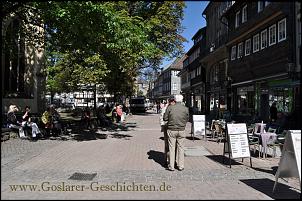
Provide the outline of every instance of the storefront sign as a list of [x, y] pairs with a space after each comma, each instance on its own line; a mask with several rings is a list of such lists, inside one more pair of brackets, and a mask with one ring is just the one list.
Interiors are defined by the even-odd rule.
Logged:
[[275, 190], [277, 183], [279, 177], [283, 178], [294, 177], [298, 177], [301, 185], [301, 130], [289, 130], [287, 134], [282, 152], [282, 156], [280, 160], [278, 169], [275, 176], [276, 180], [273, 188], [273, 192]]
[[193, 115], [193, 124], [194, 136], [198, 135], [205, 136], [205, 115]]

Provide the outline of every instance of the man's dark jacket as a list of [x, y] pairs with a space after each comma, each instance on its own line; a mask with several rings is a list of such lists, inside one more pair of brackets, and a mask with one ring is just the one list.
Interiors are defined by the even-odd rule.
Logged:
[[185, 130], [186, 124], [188, 122], [189, 118], [189, 109], [180, 103], [176, 103], [175, 105], [169, 105], [167, 108], [163, 118], [164, 121], [167, 121], [167, 126], [168, 130], [170, 130], [177, 131], [177, 130], [181, 131]]

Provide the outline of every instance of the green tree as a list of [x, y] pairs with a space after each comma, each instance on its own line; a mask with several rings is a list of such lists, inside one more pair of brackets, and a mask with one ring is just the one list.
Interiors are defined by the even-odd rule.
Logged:
[[5, 14], [2, 16], [9, 16], [13, 13], [17, 15], [20, 13], [24, 14], [24, 23], [44, 25], [45, 36], [45, 41], [41, 40], [46, 47], [48, 59], [55, 59], [57, 62], [48, 62], [48, 89], [53, 92], [58, 92], [75, 90], [79, 84], [104, 83], [109, 92], [116, 94], [132, 93], [134, 85], [134, 77], [138, 75], [140, 71], [146, 68], [152, 68], [157, 69], [159, 65], [164, 57], [173, 57], [183, 52], [182, 43], [185, 40], [179, 35], [182, 31], [181, 22], [183, 15], [184, 2], [146, 2], [142, 1], [136, 2], [125, 1], [111, 2], [86, 2], [68, 1], [64, 2], [48, 1], [46, 2], [38, 2], [16, 3], [5, 2]]

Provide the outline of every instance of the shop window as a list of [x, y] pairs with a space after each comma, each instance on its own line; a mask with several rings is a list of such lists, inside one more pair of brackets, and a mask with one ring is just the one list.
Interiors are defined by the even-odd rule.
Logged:
[[275, 88], [271, 89], [269, 97], [269, 105], [271, 106], [273, 102], [276, 102], [277, 111], [280, 112], [287, 113], [292, 112], [293, 94], [293, 90], [290, 88]]
[[237, 89], [238, 101], [238, 110], [240, 114], [250, 114], [254, 111], [255, 99], [255, 93], [253, 85], [248, 87], [242, 87]]

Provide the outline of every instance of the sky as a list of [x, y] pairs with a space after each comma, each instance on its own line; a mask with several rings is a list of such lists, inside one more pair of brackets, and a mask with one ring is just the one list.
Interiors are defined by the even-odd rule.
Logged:
[[[184, 18], [182, 22], [182, 26], [184, 27], [184, 30], [181, 35], [185, 38], [186, 38], [188, 42], [183, 43], [184, 47], [184, 51], [187, 52], [193, 45], [193, 41], [191, 40], [192, 38], [199, 29], [205, 26], [206, 26], [206, 20], [203, 18], [202, 13], [207, 5], [209, 1], [185, 1], [186, 7], [184, 10]], [[168, 64], [172, 63], [175, 59], [171, 60], [165, 60], [161, 66], [161, 67], [165, 68]]]

